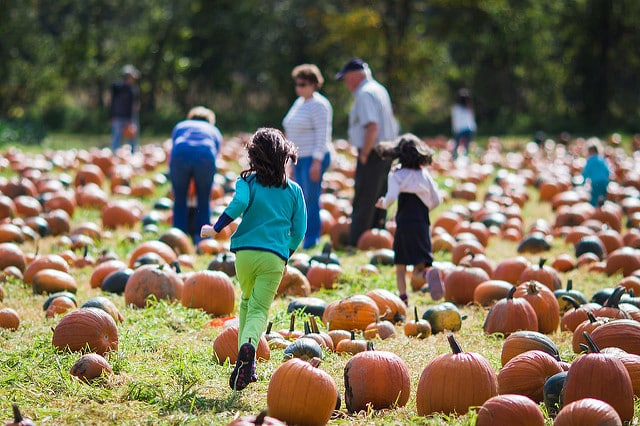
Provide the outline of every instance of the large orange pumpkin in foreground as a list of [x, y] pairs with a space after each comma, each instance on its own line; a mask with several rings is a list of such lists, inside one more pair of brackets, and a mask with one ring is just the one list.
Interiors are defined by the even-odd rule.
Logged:
[[454, 335], [450, 333], [447, 337], [453, 353], [439, 355], [430, 362], [424, 369], [419, 380], [416, 396], [417, 412], [419, 416], [426, 416], [439, 412], [447, 414], [455, 413], [466, 414], [470, 407], [482, 405], [490, 398], [498, 394], [498, 384], [495, 371], [485, 357], [477, 353], [463, 352], [455, 339]]
[[277, 368], [272, 375], [267, 392], [267, 403], [269, 415], [279, 419], [289, 424], [315, 426], [325, 425], [329, 420], [336, 405], [338, 394], [334, 379], [327, 373], [317, 367], [320, 362], [318, 358], [314, 358], [311, 363], [297, 358], [293, 358]]

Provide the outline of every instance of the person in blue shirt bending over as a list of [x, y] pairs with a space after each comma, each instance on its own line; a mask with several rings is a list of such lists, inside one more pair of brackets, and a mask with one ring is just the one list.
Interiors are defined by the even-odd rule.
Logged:
[[307, 216], [304, 197], [301, 187], [287, 177], [286, 170], [287, 162], [297, 162], [297, 148], [281, 131], [271, 128], [259, 128], [248, 143], [249, 168], [241, 172], [236, 182], [235, 194], [232, 200], [213, 226], [206, 225], [201, 230], [201, 236], [213, 236], [238, 217], [242, 216], [241, 222], [231, 238], [230, 250], [236, 254], [235, 268], [242, 292], [239, 310], [239, 349], [235, 367], [229, 379], [231, 389], [242, 390], [249, 384], [258, 380], [255, 362], [255, 350], [266, 327], [269, 309], [274, 299], [288, 259], [302, 241], [306, 233]]
[[598, 140], [589, 140], [587, 143], [587, 160], [582, 172], [582, 176], [585, 181], [590, 181], [591, 196], [590, 201], [591, 205], [596, 206], [602, 205], [606, 199], [607, 193], [607, 188], [610, 176], [610, 170], [605, 159], [601, 153], [602, 148]]
[[[200, 240], [199, 231], [203, 225], [210, 223], [211, 219], [210, 199], [214, 176], [217, 171], [216, 160], [222, 141], [222, 134], [215, 125], [215, 114], [209, 109], [201, 106], [190, 109], [186, 119], [176, 124], [172, 132], [172, 146], [169, 163], [169, 176], [171, 181], [174, 198], [173, 215], [173, 226], [189, 234], [196, 245]], [[190, 223], [188, 201], [192, 186], [195, 190], [196, 208], [192, 224]]]

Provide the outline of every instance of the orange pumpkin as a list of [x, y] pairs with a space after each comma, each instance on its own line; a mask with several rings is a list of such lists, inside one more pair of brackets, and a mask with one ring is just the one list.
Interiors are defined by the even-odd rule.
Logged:
[[421, 416], [427, 416], [433, 413], [440, 412], [447, 414], [453, 413], [464, 414], [473, 406], [479, 406], [498, 393], [498, 384], [496, 375], [492, 367], [485, 357], [477, 353], [463, 352], [451, 332], [447, 337], [453, 353], [439, 355], [426, 365], [420, 377], [416, 394], [417, 413]]
[[100, 288], [102, 285], [102, 283], [107, 276], [113, 272], [126, 269], [127, 265], [123, 261], [116, 259], [111, 259], [98, 264], [93, 271], [90, 277], [90, 288]]
[[150, 240], [142, 243], [135, 247], [133, 251], [129, 255], [129, 260], [128, 264], [130, 268], [134, 267], [137, 259], [147, 253], [154, 253], [160, 256], [166, 263], [171, 264], [177, 260], [177, 254], [169, 245], [164, 242], [157, 240]]
[[386, 319], [392, 322], [396, 322], [403, 321], [406, 315], [406, 306], [402, 299], [388, 290], [384, 289], [374, 289], [367, 292], [366, 295], [370, 297], [377, 304], [380, 314], [380, 319]]
[[373, 228], [362, 233], [358, 240], [357, 245], [357, 250], [370, 250], [374, 249], [387, 248], [391, 249], [393, 246], [393, 235], [385, 229]]
[[492, 280], [490, 279], [479, 284], [474, 290], [473, 301], [482, 306], [491, 306], [496, 301], [506, 297], [513, 286], [511, 283], [503, 280]]
[[235, 302], [235, 292], [233, 283], [229, 277], [224, 272], [218, 271], [203, 270], [194, 272], [185, 280], [183, 288], [181, 301], [184, 306], [192, 308], [199, 308], [210, 314], [216, 316], [229, 315], [234, 312]]
[[474, 301], [474, 292], [477, 286], [484, 282], [489, 280], [490, 278], [486, 271], [478, 267], [457, 266], [446, 274], [444, 281], [444, 298], [447, 301], [463, 305]]
[[64, 272], [69, 273], [70, 271], [69, 265], [62, 256], [55, 254], [46, 254], [38, 257], [30, 263], [24, 271], [23, 281], [27, 284], [31, 284], [36, 273], [43, 269], [55, 269]]
[[24, 272], [26, 267], [26, 262], [24, 254], [21, 248], [17, 244], [9, 242], [0, 243], [0, 270], [4, 270], [6, 268], [10, 266], [14, 266], [18, 268], [21, 272]]
[[53, 293], [63, 291], [68, 291], [74, 293], [77, 291], [77, 284], [75, 278], [67, 272], [66, 272], [51, 268], [46, 268], [38, 271], [32, 278], [32, 289], [34, 294]]
[[125, 304], [140, 308], [146, 307], [147, 299], [151, 296], [156, 298], [157, 300], [166, 299], [170, 301], [181, 299], [183, 284], [182, 280], [176, 272], [170, 268], [154, 265], [143, 265], [136, 269], [128, 279], [124, 291]]
[[500, 425], [521, 426], [543, 426], [545, 423], [544, 415], [536, 403], [526, 396], [514, 394], [502, 394], [488, 399], [477, 411], [476, 426], [489, 426]]
[[333, 289], [334, 285], [343, 271], [340, 265], [331, 263], [315, 262], [311, 262], [308, 271], [306, 272], [306, 276], [309, 282], [312, 291], [316, 291], [322, 288], [329, 289]]
[[309, 281], [301, 271], [287, 264], [277, 290], [276, 296], [284, 295], [301, 296], [305, 297], [310, 295], [311, 291], [311, 287]]
[[488, 313], [483, 326], [485, 333], [489, 334], [498, 333], [502, 333], [506, 336], [515, 331], [522, 330], [538, 331], [538, 321], [536, 312], [529, 302], [522, 298], [512, 298], [516, 290], [514, 286], [506, 298], [500, 300], [494, 304]]
[[640, 322], [629, 319], [616, 319], [618, 320], [608, 322], [595, 329], [591, 335], [592, 339], [598, 346], [603, 348], [608, 347], [617, 347], [629, 353], [633, 354], [640, 355]]
[[344, 371], [345, 403], [349, 413], [353, 413], [370, 408], [375, 410], [405, 406], [410, 396], [410, 382], [408, 366], [402, 358], [391, 352], [371, 350], [357, 353], [345, 364]]
[[334, 380], [329, 374], [318, 368], [320, 360], [314, 357], [311, 363], [297, 358], [293, 358], [278, 367], [271, 377], [267, 391], [267, 403], [269, 415], [284, 421], [289, 424], [310, 425], [325, 425], [329, 420], [335, 407], [338, 396], [337, 388]]
[[62, 317], [60, 321], [54, 329], [52, 343], [58, 350], [85, 351], [93, 352], [103, 355], [112, 350], [117, 350], [118, 346], [118, 333], [115, 321], [109, 314], [98, 308], [89, 307], [75, 310], [70, 312]]
[[622, 420], [616, 410], [609, 404], [599, 399], [587, 397], [565, 404], [557, 415], [554, 421], [554, 426], [597, 426], [601, 425], [616, 426], [623, 426]]
[[518, 281], [523, 282], [534, 280], [543, 284], [553, 291], [560, 289], [562, 287], [558, 272], [550, 266], [545, 265], [546, 259], [540, 258], [538, 265], [531, 265], [523, 270]]
[[0, 309], [0, 328], [15, 330], [19, 327], [20, 321], [20, 317], [18, 313], [13, 309], [8, 307]]
[[109, 375], [114, 373], [108, 361], [101, 355], [93, 353], [89, 353], [81, 356], [72, 366], [70, 370], [70, 374], [84, 381], [89, 382], [103, 375]]
[[559, 351], [556, 345], [550, 338], [543, 334], [535, 331], [528, 331], [517, 331], [510, 334], [505, 340], [502, 347], [501, 356], [501, 363], [503, 367], [512, 358], [522, 353], [533, 350], [539, 350], [545, 352], [558, 361], [560, 361]]
[[520, 282], [520, 276], [525, 269], [531, 265], [530, 261], [525, 256], [517, 256], [512, 258], [508, 258], [501, 261], [495, 267], [491, 278], [495, 280], [503, 280], [509, 282], [514, 285], [518, 285]]
[[539, 350], [532, 350], [517, 355], [508, 361], [498, 373], [498, 390], [500, 394], [517, 394], [524, 395], [539, 403], [543, 401], [543, 388], [547, 378], [559, 372], [563, 371], [560, 365], [556, 359], [547, 353]]
[[554, 333], [560, 322], [560, 310], [558, 302], [554, 293], [546, 286], [539, 282], [533, 280], [524, 282], [517, 286], [514, 298], [524, 298], [529, 302], [536, 312], [538, 320], [538, 331], [544, 334]]
[[[214, 340], [213, 345], [214, 356], [218, 363], [223, 364], [228, 359], [230, 364], [235, 364], [238, 353], [238, 326], [232, 326], [224, 329]], [[269, 360], [271, 355], [268, 343], [264, 335], [261, 337], [256, 350], [256, 358], [258, 361], [263, 360]]]
[[327, 325], [329, 330], [339, 329], [350, 330], [364, 330], [371, 322], [375, 322], [379, 317], [379, 310], [375, 301], [368, 296], [364, 295], [354, 295], [329, 303], [325, 309], [322, 319], [323, 323]]

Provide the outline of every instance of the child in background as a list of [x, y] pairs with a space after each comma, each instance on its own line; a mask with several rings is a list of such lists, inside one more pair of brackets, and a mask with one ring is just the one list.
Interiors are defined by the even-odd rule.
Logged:
[[587, 143], [587, 160], [582, 172], [582, 175], [585, 181], [590, 181], [591, 193], [590, 203], [594, 206], [600, 206], [606, 199], [607, 187], [609, 182], [610, 170], [604, 158], [601, 154], [601, 146], [599, 140], [589, 140]]
[[469, 146], [477, 129], [477, 126], [474, 114], [472, 100], [470, 92], [467, 89], [463, 88], [457, 92], [456, 100], [451, 112], [452, 128], [454, 136], [454, 146], [452, 154], [453, 159], [457, 159], [459, 146], [462, 144], [466, 157], [469, 153]]
[[275, 295], [287, 261], [304, 237], [307, 223], [305, 203], [300, 185], [287, 178], [285, 170], [288, 161], [297, 161], [297, 148], [278, 129], [260, 128], [251, 138], [248, 145], [249, 168], [241, 172], [236, 182], [235, 195], [213, 227], [206, 225], [200, 230], [203, 236], [212, 236], [241, 215], [243, 219], [231, 238], [230, 250], [236, 254], [235, 266], [242, 293], [239, 311], [239, 349], [236, 364], [229, 380], [230, 387], [235, 390], [243, 390], [249, 383], [257, 381], [255, 358], [255, 351], [267, 324], [268, 312]]
[[388, 174], [388, 189], [386, 195], [377, 201], [376, 207], [386, 209], [397, 200], [396, 225], [393, 247], [395, 253], [394, 262], [396, 269], [397, 286], [401, 299], [408, 305], [408, 297], [406, 291], [406, 265], [414, 265], [414, 273], [423, 274], [428, 267], [427, 280], [432, 299], [437, 300], [442, 297], [443, 290], [439, 271], [432, 266], [433, 258], [431, 242], [429, 213], [442, 202], [437, 185], [426, 168], [432, 161], [433, 151], [428, 145], [413, 134], [404, 134], [392, 143], [381, 143], [376, 149], [382, 158], [399, 159], [399, 164]]

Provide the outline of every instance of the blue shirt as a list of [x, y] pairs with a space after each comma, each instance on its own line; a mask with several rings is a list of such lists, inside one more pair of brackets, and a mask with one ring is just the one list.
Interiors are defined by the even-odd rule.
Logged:
[[201, 120], [184, 120], [176, 124], [172, 132], [172, 139], [173, 143], [172, 150], [183, 144], [190, 147], [199, 146], [208, 146], [212, 151], [215, 157], [219, 151], [222, 140], [222, 134], [217, 127], [210, 124], [209, 122]]
[[[307, 218], [305, 203], [302, 191], [298, 184], [288, 179], [285, 187], [266, 187], [259, 183], [253, 173], [244, 180], [241, 176], [237, 179], [234, 197], [225, 210], [220, 219], [224, 222], [225, 214], [233, 220], [242, 215], [242, 220], [231, 238], [230, 250], [234, 252], [241, 250], [258, 250], [272, 252], [286, 261], [294, 250], [298, 247], [305, 235]], [[220, 225], [216, 223], [216, 231]]]
[[585, 180], [588, 179], [592, 182], [609, 182], [610, 171], [606, 163], [605, 159], [601, 156], [597, 155], [590, 155], [587, 160], [584, 168], [582, 174]]

